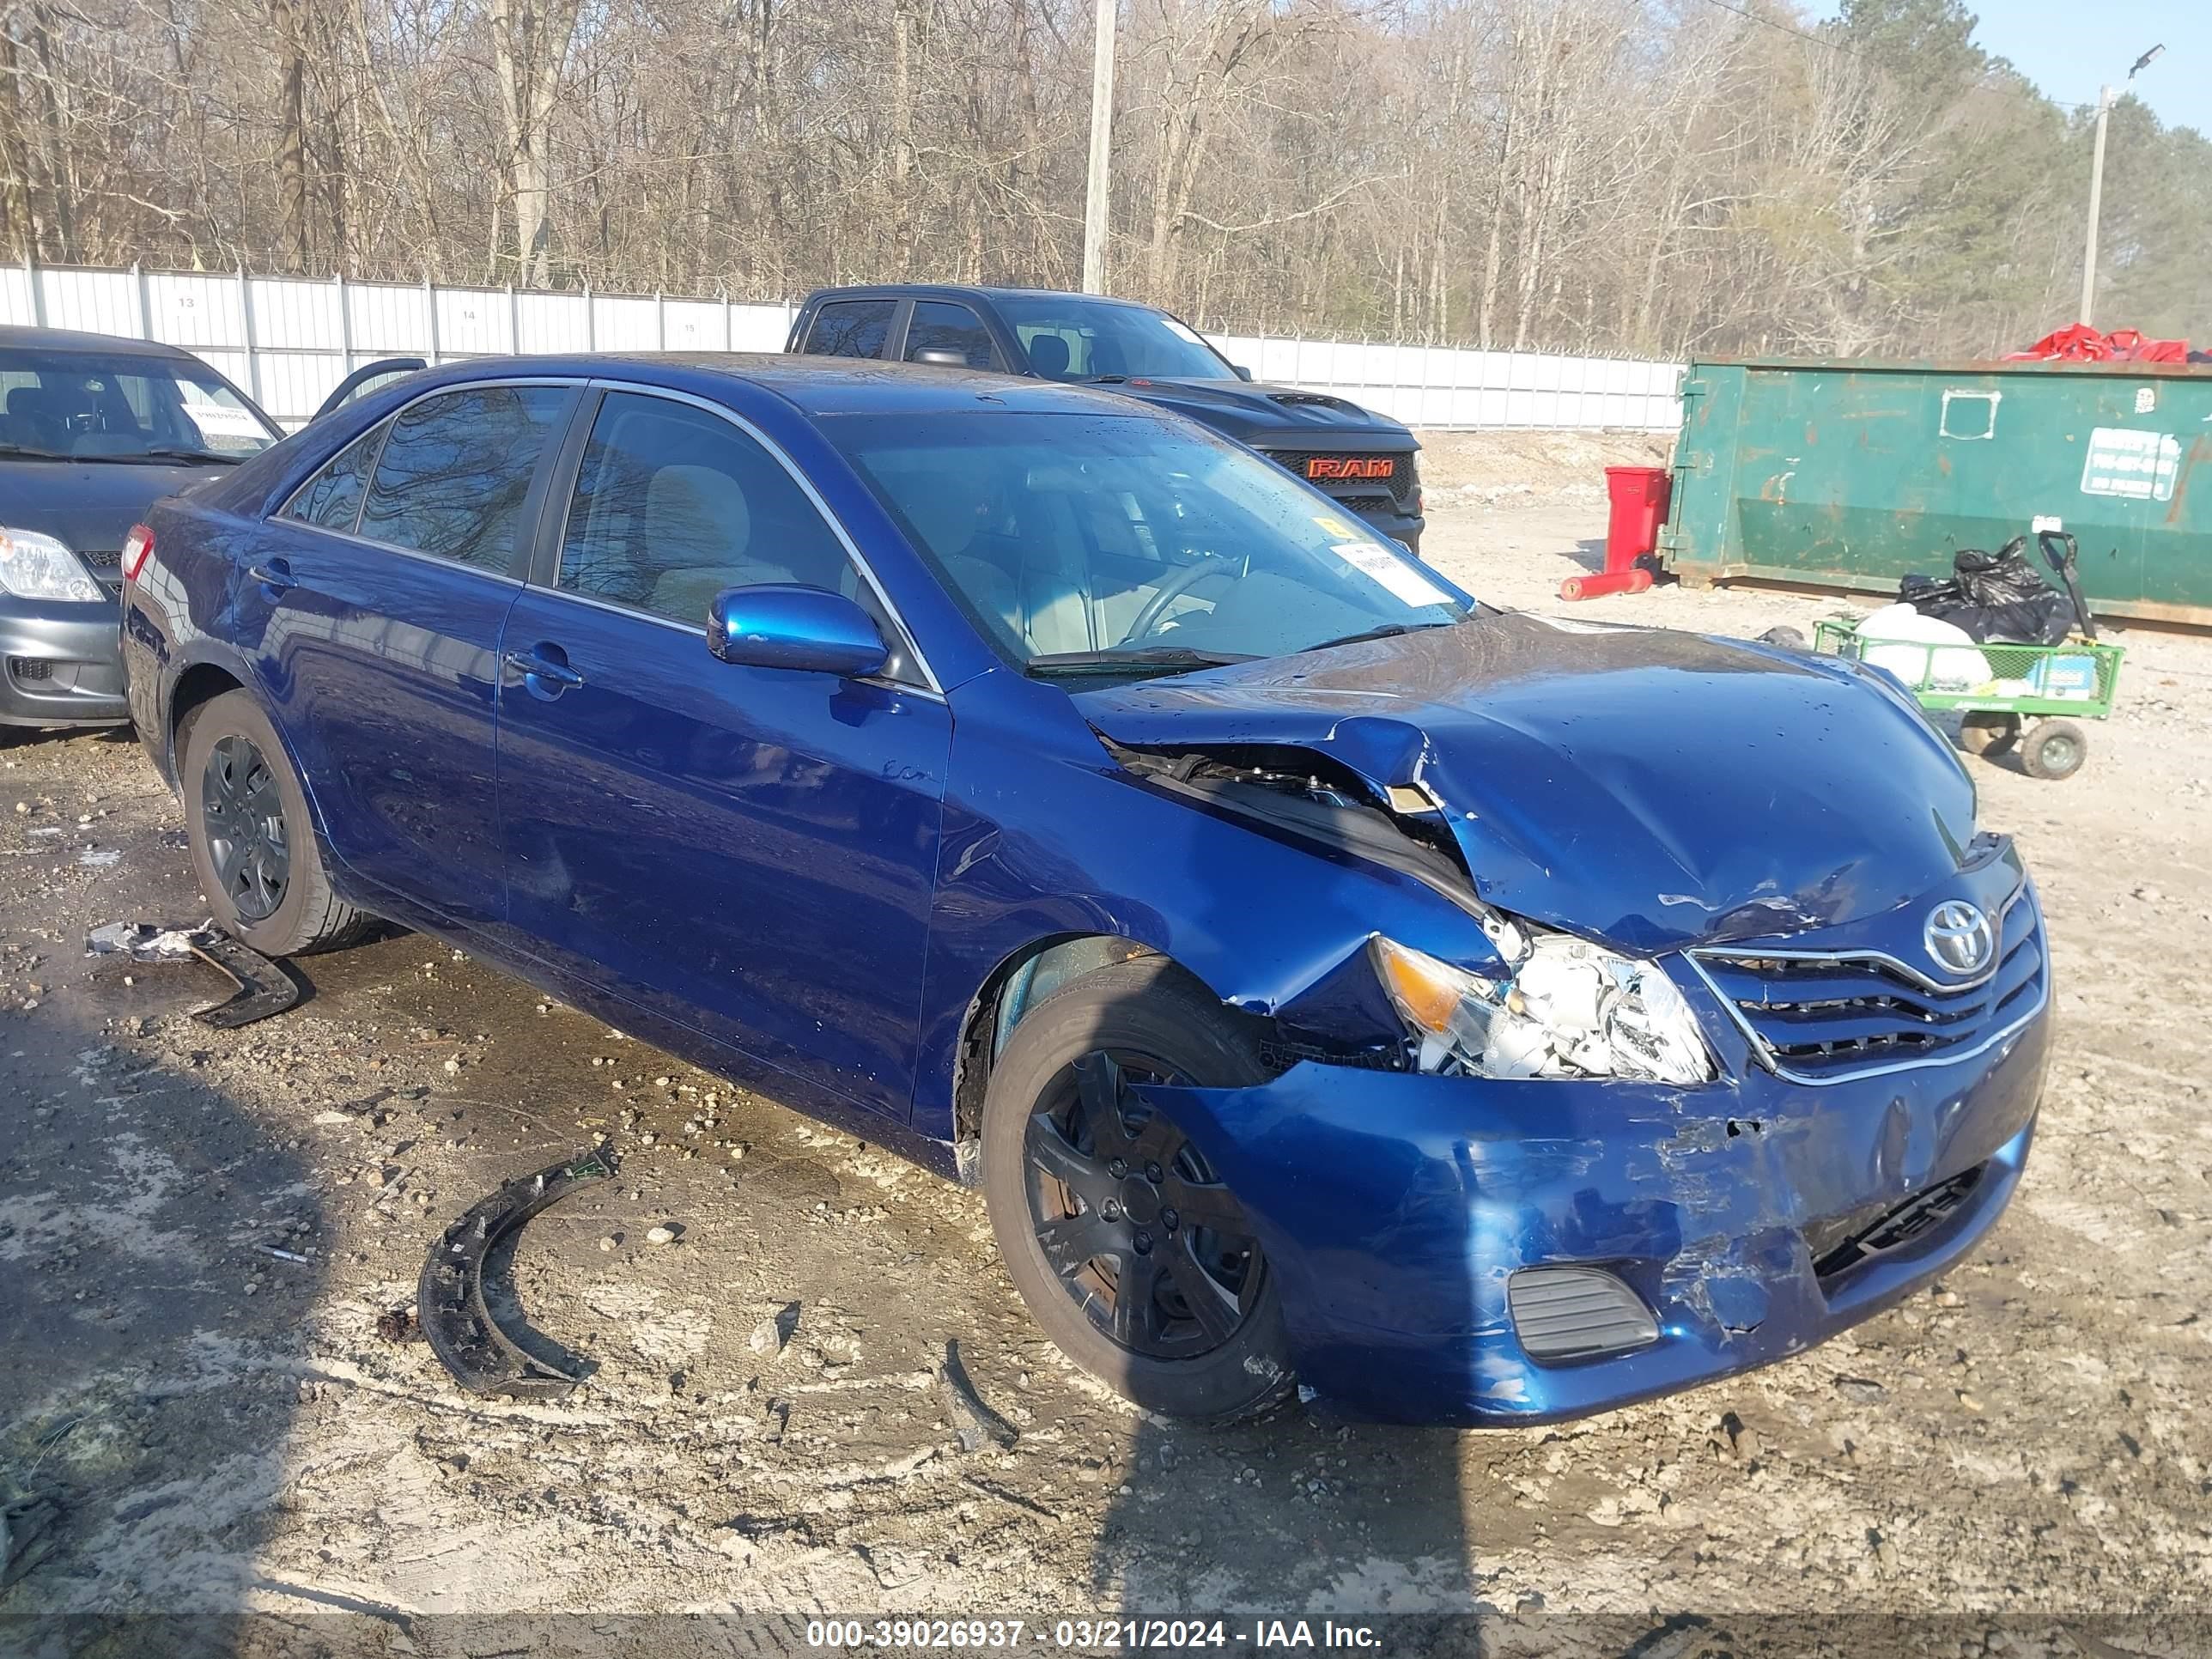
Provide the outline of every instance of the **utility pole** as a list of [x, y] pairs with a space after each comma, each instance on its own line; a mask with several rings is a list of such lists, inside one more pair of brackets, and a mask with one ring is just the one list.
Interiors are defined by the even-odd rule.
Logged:
[[2100, 90], [2094, 134], [2084, 265], [2079, 317], [2081, 325], [2091, 323], [2098, 260], [2102, 184], [2109, 114], [2112, 99], [2112, 88], [2103, 86]]
[[1117, 0], [1097, 0], [1091, 129], [1084, 228], [1082, 287], [1085, 292], [1103, 294], [1106, 283], [1106, 248], [1109, 229], [1110, 135]]
[[[2114, 90], [2107, 86], [2100, 88], [2093, 151], [2093, 161], [2079, 321], [2085, 325], [2091, 323], [2098, 262], [2102, 183], [2110, 109], [2114, 102]], [[2160, 43], [2142, 54], [2130, 69], [2128, 82], [2166, 50]]]

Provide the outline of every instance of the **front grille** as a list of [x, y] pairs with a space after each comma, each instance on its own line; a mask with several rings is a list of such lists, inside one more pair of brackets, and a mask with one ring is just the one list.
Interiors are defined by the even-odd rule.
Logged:
[[1869, 1258], [1911, 1243], [1933, 1231], [1965, 1203], [1982, 1180], [1987, 1167], [1981, 1164], [1935, 1185], [1882, 1213], [1872, 1224], [1856, 1230], [1839, 1242], [1832, 1243], [1811, 1228], [1807, 1229], [1808, 1245], [1815, 1252], [1814, 1270], [1818, 1278], [1832, 1279]]
[[[1266, 453], [1271, 459], [1357, 511], [1393, 510], [1411, 513], [1419, 497], [1417, 456], [1411, 451], [1361, 453], [1325, 449], [1305, 451], [1270, 450]], [[1316, 461], [1350, 464], [1388, 460], [1393, 465], [1388, 479], [1370, 477], [1311, 477], [1309, 465]]]
[[118, 550], [100, 551], [79, 551], [78, 557], [88, 568], [94, 579], [111, 597], [119, 596], [124, 586], [120, 572], [121, 550]]
[[1863, 953], [1765, 955], [1723, 950], [1692, 951], [1690, 958], [1772, 1070], [1796, 1081], [1831, 1083], [1875, 1071], [1965, 1057], [2022, 1023], [2045, 1003], [2047, 989], [2045, 953], [2036, 908], [2022, 889], [2000, 920], [1997, 966], [1977, 983], [1946, 988], [1888, 957]]

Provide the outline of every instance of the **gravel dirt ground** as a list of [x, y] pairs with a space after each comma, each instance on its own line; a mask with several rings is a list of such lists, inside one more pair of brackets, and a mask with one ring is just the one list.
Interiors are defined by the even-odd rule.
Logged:
[[[1480, 1612], [1492, 1651], [1694, 1652], [1698, 1619], [1771, 1621], [1732, 1650], [1809, 1651], [1829, 1620], [1849, 1651], [1889, 1651], [1850, 1620], [1888, 1615], [1896, 1644], [1954, 1654], [2212, 1652], [2203, 1619], [2212, 1574], [2212, 640], [2132, 629], [2120, 708], [2074, 781], [2039, 784], [2003, 762], [1972, 761], [1987, 823], [2017, 834], [2041, 883], [2054, 936], [2061, 1033], [2034, 1157], [2012, 1209], [1966, 1267], [1843, 1339], [1743, 1378], [1559, 1429], [1451, 1434], [1341, 1426], [1291, 1407], [1253, 1425], [1205, 1432], [1141, 1417], [1061, 1363], [1014, 1299], [978, 1198], [625, 1038], [425, 937], [403, 934], [300, 964], [311, 995], [293, 1012], [227, 1036], [186, 1018], [223, 988], [210, 969], [86, 958], [87, 928], [117, 918], [200, 919], [175, 805], [130, 739], [95, 733], [17, 740], [0, 759], [0, 1480], [60, 1503], [53, 1553], [0, 1598], [0, 1614], [258, 1612], [381, 1652], [446, 1650], [425, 1633], [521, 1613], [774, 1609], [868, 1613]], [[1430, 558], [1475, 593], [1509, 605], [1742, 635], [1835, 611], [1836, 601], [1772, 592], [1676, 590], [1563, 607], [1558, 581], [1596, 562], [1602, 498], [1523, 446], [1434, 456]], [[499, 1402], [462, 1393], [420, 1341], [386, 1340], [379, 1317], [410, 1304], [427, 1243], [500, 1180], [552, 1162], [607, 1133], [622, 1169], [530, 1224], [502, 1275], [534, 1328], [594, 1367], [586, 1385], [560, 1401]], [[948, 1340], [1015, 1438], [967, 1449], [939, 1371]]]

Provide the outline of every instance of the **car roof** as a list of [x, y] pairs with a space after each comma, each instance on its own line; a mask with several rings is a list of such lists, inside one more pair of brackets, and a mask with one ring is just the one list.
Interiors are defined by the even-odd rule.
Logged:
[[1109, 295], [1036, 288], [910, 283], [843, 285], [818, 289], [808, 294], [805, 303], [811, 304], [819, 300], [875, 296], [981, 298], [992, 301], [1013, 298], [1073, 300], [1149, 311], [1159, 309], [1139, 301]]
[[193, 355], [184, 349], [157, 341], [84, 331], [19, 325], [0, 325], [0, 349], [101, 351], [116, 355], [134, 355], [172, 359], [189, 359]]
[[1109, 392], [1043, 380], [936, 366], [785, 353], [626, 353], [470, 359], [410, 377], [418, 396], [437, 386], [520, 375], [630, 379], [679, 391], [701, 376], [739, 381], [773, 393], [811, 416], [884, 412], [920, 416], [986, 408], [1012, 408], [1032, 413], [1065, 413], [1163, 418], [1144, 404]]

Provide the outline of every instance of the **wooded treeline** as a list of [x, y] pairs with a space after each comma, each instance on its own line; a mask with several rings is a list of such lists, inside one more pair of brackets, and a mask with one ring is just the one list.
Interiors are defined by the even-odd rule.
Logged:
[[[2016, 346], [2074, 317], [2087, 176], [2089, 112], [2057, 107], [1978, 46], [1958, 0], [1850, 0], [1826, 24], [1763, 0], [1751, 19], [1709, 0], [1121, 0], [1109, 286], [1218, 327], [1574, 350], [1978, 354]], [[1073, 287], [1079, 274], [1093, 0], [0, 0], [0, 247], [11, 260], [229, 269], [783, 299], [818, 283], [907, 276]], [[2098, 322], [2212, 337], [2212, 144], [2127, 100], [2112, 118]]]

